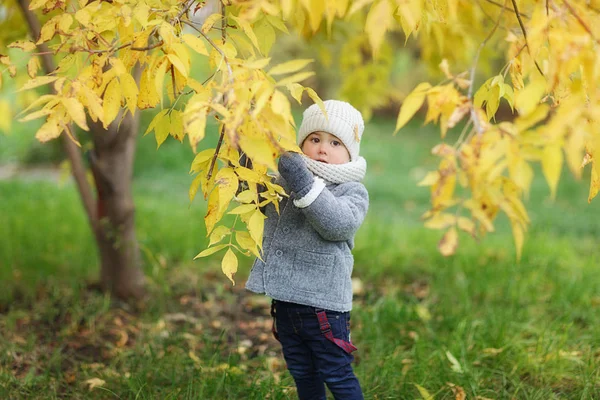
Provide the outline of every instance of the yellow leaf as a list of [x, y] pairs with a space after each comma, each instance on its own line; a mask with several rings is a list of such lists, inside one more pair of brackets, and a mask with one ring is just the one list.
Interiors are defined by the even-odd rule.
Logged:
[[197, 173], [206, 168], [206, 164], [211, 160], [215, 153], [215, 149], [206, 149], [196, 155], [192, 163], [190, 173]]
[[428, 91], [431, 87], [430, 83], [424, 82], [418, 85], [405, 99], [402, 104], [400, 112], [398, 116], [395, 130], [394, 134], [400, 130], [415, 114], [421, 107], [424, 101]]
[[416, 185], [421, 186], [431, 186], [435, 184], [439, 181], [440, 175], [438, 171], [431, 171], [426, 174], [426, 176]]
[[91, 20], [91, 16], [90, 11], [89, 9], [79, 9], [75, 14], [75, 18], [80, 24], [84, 26], [88, 26]]
[[444, 235], [438, 244], [438, 248], [440, 252], [443, 256], [449, 256], [454, 254], [456, 250], [458, 243], [458, 236], [457, 231], [455, 227], [451, 227]]
[[40, 62], [38, 57], [33, 57], [28, 61], [27, 66], [27, 71], [30, 78], [35, 78], [37, 72], [40, 67]]
[[215, 183], [219, 188], [219, 207], [218, 212], [221, 216], [226, 210], [230, 202], [233, 198], [238, 189], [239, 183], [237, 176], [232, 168], [228, 167], [220, 169], [215, 178]]
[[520, 115], [526, 115], [533, 111], [539, 103], [546, 91], [546, 81], [543, 77], [536, 74], [530, 83], [522, 90], [515, 95], [515, 106]]
[[39, 40], [35, 43], [38, 44], [38, 45], [47, 41], [48, 41], [53, 38], [56, 32], [56, 27], [57, 17], [53, 17], [53, 18], [47, 21], [44, 25], [41, 30]]
[[56, 81], [59, 77], [55, 76], [41, 76], [30, 80], [17, 91], [19, 92], [37, 87]]
[[262, 244], [264, 229], [264, 220], [265, 216], [259, 211], [261, 210], [256, 210], [250, 217], [247, 225], [250, 235], [254, 241], [258, 244], [260, 248], [262, 248]]
[[37, 48], [36, 44], [28, 40], [19, 40], [9, 44], [7, 47], [10, 48], [18, 48], [24, 51], [28, 52], [36, 49]]
[[192, 182], [189, 189], [188, 193], [190, 202], [192, 202], [194, 199], [196, 195], [202, 181], [202, 175], [197, 175]]
[[524, 233], [523, 228], [519, 222], [515, 221], [511, 221], [512, 230], [516, 248], [516, 252], [517, 260], [521, 259], [523, 245], [524, 239]]
[[237, 258], [230, 247], [226, 253], [222, 261], [222, 271], [231, 281], [235, 286], [234, 276], [237, 271], [238, 267], [238, 262]]
[[172, 110], [170, 114], [170, 134], [176, 139], [182, 142], [184, 137], [184, 133], [182, 115], [181, 111], [176, 110]]
[[86, 116], [84, 108], [82, 104], [74, 98], [62, 98], [61, 101], [67, 112], [71, 118], [81, 129], [85, 130], [89, 130], [86, 120]]
[[302, 81], [316, 74], [315, 73], [315, 72], [310, 71], [312, 72], [301, 72], [287, 77], [278, 82], [277, 81], [277, 86], [285, 86], [291, 83], [294, 83]]
[[156, 125], [159, 121], [161, 119], [167, 114], [168, 110], [169, 109], [163, 109], [158, 113], [154, 116], [152, 120], [144, 134], [144, 136], [146, 135], [154, 129]]
[[134, 115], [137, 107], [138, 97], [138, 88], [134, 78], [128, 73], [124, 73], [119, 76], [120, 83], [121, 87], [121, 91], [126, 101], [127, 106], [131, 114]]
[[255, 202], [257, 197], [257, 195], [255, 191], [249, 189], [242, 192], [236, 196], [236, 200], [241, 203], [248, 203]]
[[600, 188], [600, 178], [597, 173], [596, 168], [592, 168], [591, 172], [590, 187], [588, 199], [588, 203], [590, 203], [596, 196]]
[[165, 55], [161, 60], [159, 60], [157, 65], [160, 65], [156, 69], [154, 78], [156, 93], [158, 93], [160, 103], [162, 104], [162, 94], [165, 76], [167, 67], [169, 63], [166, 59]]
[[227, 213], [229, 214], [236, 215], [241, 214], [245, 214], [254, 210], [257, 208], [255, 204], [244, 204], [235, 208], [229, 212]]
[[228, 246], [228, 244], [221, 244], [204, 250], [194, 257], [194, 260], [199, 258], [204, 257], [211, 255]]
[[238, 25], [243, 31], [250, 40], [255, 47], [260, 49], [259, 43], [254, 31], [248, 21], [247, 21], [242, 18], [232, 17], [232, 18]]
[[239, 143], [242, 149], [255, 164], [261, 164], [265, 165], [273, 170], [277, 170], [275, 159], [277, 155], [276, 151], [271, 146], [269, 141], [262, 138], [253, 138], [246, 136], [241, 136]]
[[167, 57], [168, 59], [171, 63], [183, 76], [187, 78], [188, 76], [188, 72], [186, 67], [179, 57], [177, 55], [173, 54], [168, 54]]
[[374, 3], [368, 13], [365, 25], [365, 31], [368, 37], [373, 52], [373, 56], [376, 60], [379, 54], [379, 50], [384, 39], [386, 31], [390, 28], [394, 20], [393, 17], [393, 10], [389, 0], [379, 0]]
[[297, 72], [305, 67], [309, 64], [315, 60], [312, 59], [298, 59], [279, 64], [270, 69], [268, 72], [271, 75], [278, 75]]
[[264, 56], [268, 54], [276, 39], [276, 35], [275, 31], [271, 25], [267, 23], [264, 18], [254, 25], [254, 31], [258, 39], [259, 43], [259, 49]]
[[153, 77], [150, 69], [146, 68], [143, 72], [141, 76], [139, 94], [137, 100], [137, 105], [139, 109], [143, 109], [152, 108], [158, 104], [160, 100], [159, 96], [156, 90], [156, 86], [153, 80]]
[[551, 197], [554, 199], [556, 195], [556, 191], [562, 168], [563, 160], [563, 154], [561, 148], [557, 143], [544, 147], [542, 158], [542, 169], [551, 191]]
[[272, 58], [262, 58], [264, 59], [260, 59], [248, 61], [243, 64], [245, 68], [254, 69], [262, 69], [266, 67], [269, 63], [271, 59]]
[[202, 33], [208, 33], [209, 30], [212, 29], [213, 25], [217, 22], [221, 20], [222, 16], [220, 13], [213, 13], [215, 14], [211, 14], [208, 18], [207, 17], [201, 28]]
[[236, 174], [238, 175], [240, 179], [245, 181], [257, 183], [261, 181], [261, 178], [260, 174], [255, 171], [245, 167], [237, 167], [235, 170]]
[[169, 135], [170, 131], [170, 117], [166, 112], [156, 121], [156, 125], [154, 127], [155, 134], [155, 138], [157, 143], [157, 150]]
[[29, 5], [29, 10], [34, 10], [43, 6], [45, 6], [48, 0], [32, 0]]
[[36, 133], [36, 138], [41, 142], [46, 142], [53, 139], [59, 137], [63, 130], [56, 121], [50, 121], [50, 120], [44, 124]]
[[459, 229], [470, 234], [471, 234], [474, 238], [476, 234], [475, 227], [475, 223], [470, 219], [464, 217], [460, 217], [459, 216], [457, 225]]
[[206, 56], [210, 56], [206, 48], [204, 41], [197, 37], [191, 34], [184, 34], [182, 37], [185, 43], [191, 48], [199, 54]]
[[190, 144], [194, 152], [196, 151], [196, 147], [199, 142], [203, 139], [205, 135], [206, 125], [206, 109], [197, 111], [191, 120], [185, 123], [185, 131], [187, 132]]
[[280, 115], [286, 119], [290, 118], [291, 114], [291, 106], [286, 96], [280, 91], [276, 90], [272, 95], [271, 104], [272, 111], [276, 114]]
[[132, 14], [133, 16], [144, 29], [148, 24], [148, 20], [150, 12], [150, 7], [146, 4], [142, 2], [138, 2], [140, 3], [136, 4], [133, 10]]
[[218, 214], [219, 206], [219, 188], [218, 186], [213, 189], [208, 198], [207, 207], [207, 212], [204, 218], [207, 232], [207, 236], [211, 233], [216, 223], [220, 218]]
[[237, 231], [235, 237], [237, 242], [241, 248], [252, 252], [255, 256], [260, 258], [260, 254], [257, 250], [257, 245], [249, 234], [248, 232], [241, 231]]
[[104, 94], [103, 102], [104, 120], [104, 128], [106, 129], [110, 123], [114, 121], [118, 114], [121, 107], [121, 87], [117, 79], [118, 78], [113, 78], [108, 85]]
[[231, 234], [232, 232], [230, 228], [221, 225], [221, 226], [216, 227], [211, 234], [210, 237], [209, 247], [219, 242], [225, 237]]
[[444, 213], [437, 213], [425, 222], [424, 226], [430, 229], [445, 229], [456, 224], [458, 218], [454, 214]]
[[429, 393], [425, 388], [417, 384], [415, 384], [415, 385], [421, 396], [423, 400], [434, 400], [434, 396]]
[[68, 34], [73, 21], [73, 18], [71, 14], [67, 13], [62, 13], [59, 17], [57, 21], [57, 27], [60, 32], [64, 34]]

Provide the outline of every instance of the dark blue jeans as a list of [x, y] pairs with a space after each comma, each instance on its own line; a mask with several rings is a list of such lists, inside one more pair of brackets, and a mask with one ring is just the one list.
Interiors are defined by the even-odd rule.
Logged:
[[[329, 340], [322, 334], [314, 307], [282, 302], [273, 300], [274, 310], [275, 328], [281, 345], [288, 369], [296, 383], [299, 400], [326, 400], [325, 383], [336, 399], [351, 400], [364, 399], [359, 382], [354, 373], [351, 364], [355, 358], [333, 342]], [[334, 337], [350, 342], [350, 312], [325, 311]]]

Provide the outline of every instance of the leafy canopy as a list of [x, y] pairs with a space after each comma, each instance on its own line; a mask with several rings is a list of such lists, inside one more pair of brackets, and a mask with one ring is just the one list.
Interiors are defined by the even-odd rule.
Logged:
[[[578, 177], [586, 164], [592, 164], [589, 202], [600, 189], [600, 167], [594, 158], [600, 154], [600, 51], [599, 0], [356, 0], [211, 1], [145, 0], [86, 1], [33, 0], [29, 8], [47, 15], [39, 38], [15, 41], [8, 46], [31, 54], [27, 67], [28, 80], [19, 90], [24, 91], [51, 84], [55, 92], [38, 97], [21, 112], [21, 122], [43, 117], [45, 122], [35, 136], [44, 142], [66, 134], [76, 141], [72, 123], [88, 131], [88, 118], [106, 127], [117, 122], [122, 110], [133, 114], [142, 109], [155, 108], [159, 110], [145, 132], [154, 134], [158, 147], [170, 136], [182, 142], [186, 139], [195, 151], [205, 135], [207, 121], [214, 118], [220, 126], [218, 146], [198, 152], [190, 167], [195, 177], [189, 192], [192, 201], [199, 190], [209, 203], [205, 221], [211, 244], [197, 258], [224, 250], [223, 271], [232, 281], [238, 265], [236, 253], [260, 255], [264, 217], [260, 208], [272, 202], [276, 207], [284, 192], [266, 173], [276, 169], [276, 159], [283, 151], [297, 151], [290, 98], [300, 103], [304, 92], [322, 107], [318, 94], [300, 83], [315, 74], [308, 59], [292, 59], [272, 66], [270, 51], [277, 37], [295, 32], [306, 38], [328, 39], [343, 49], [338, 66], [344, 80], [339, 94], [369, 116], [372, 109], [386, 104], [393, 89], [388, 83], [398, 35], [419, 48], [422, 59], [442, 73], [440, 81], [419, 83], [405, 99], [397, 117], [397, 132], [426, 104], [425, 123], [437, 123], [443, 142], [431, 149], [440, 160], [438, 169], [427, 174], [420, 184], [431, 188], [431, 208], [424, 216], [426, 227], [445, 231], [438, 248], [445, 256], [456, 252], [459, 230], [478, 237], [494, 230], [494, 222], [500, 210], [510, 218], [519, 257], [529, 219], [523, 203], [535, 174], [531, 164], [539, 162], [554, 197], [564, 163]], [[59, 61], [57, 69], [48, 75], [38, 75], [40, 63], [35, 46], [46, 42]], [[195, 66], [193, 54], [204, 57], [211, 72], [202, 83], [190, 76]], [[503, 100], [518, 114], [514, 120], [498, 122], [495, 117]], [[480, 86], [475, 83], [480, 64], [499, 67]], [[11, 76], [18, 74], [8, 55], [0, 55], [0, 62]], [[455, 143], [445, 143], [446, 133], [457, 126], [462, 131]], [[219, 224], [226, 213], [236, 215], [233, 227]], [[324, 51], [319, 54], [326, 66], [332, 64], [331, 55]]]

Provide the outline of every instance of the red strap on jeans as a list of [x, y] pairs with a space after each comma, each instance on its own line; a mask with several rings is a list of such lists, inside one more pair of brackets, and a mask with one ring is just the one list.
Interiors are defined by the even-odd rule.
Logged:
[[272, 326], [272, 333], [275, 338], [275, 339], [279, 341], [279, 336], [276, 327], [276, 319], [275, 304], [273, 301], [271, 305]]
[[321, 332], [326, 338], [334, 343], [345, 351], [350, 354], [358, 349], [351, 343], [334, 337], [331, 331], [331, 327], [328, 321], [326, 313], [324, 310], [316, 310], [317, 317], [320, 325]]

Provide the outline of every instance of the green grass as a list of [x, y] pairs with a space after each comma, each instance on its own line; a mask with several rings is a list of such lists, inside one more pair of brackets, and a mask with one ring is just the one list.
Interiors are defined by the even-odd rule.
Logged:
[[[419, 399], [418, 383], [438, 399], [455, 399], [449, 383], [462, 387], [469, 398], [513, 399], [592, 399], [600, 397], [600, 295], [597, 202], [587, 205], [587, 181], [577, 183], [565, 172], [555, 202], [548, 201], [549, 191], [539, 173], [527, 204], [532, 221], [520, 263], [515, 262], [514, 245], [505, 219], [499, 219], [497, 232], [476, 243], [462, 235], [458, 255], [446, 259], [435, 250], [442, 232], [424, 230], [419, 217], [428, 207], [428, 190], [415, 184], [436, 162], [428, 151], [438, 139], [436, 130], [415, 123], [396, 137], [391, 136], [394, 121], [378, 120], [368, 125], [361, 150], [370, 165], [366, 182], [372, 200], [368, 216], [356, 239], [355, 274], [365, 285], [365, 293], [356, 297], [352, 316], [353, 340], [359, 348], [355, 369], [368, 399]], [[293, 381], [285, 369], [277, 343], [269, 336], [268, 303], [260, 296], [249, 296], [242, 288], [251, 260], [243, 260], [235, 288], [220, 274], [218, 258], [190, 261], [206, 245], [203, 217], [205, 207], [200, 197], [190, 206], [187, 197], [189, 164], [193, 156], [188, 148], [170, 140], [157, 152], [153, 136], [140, 137], [135, 172], [136, 223], [151, 297], [137, 308], [114, 302], [86, 285], [96, 277], [98, 265], [92, 238], [73, 184], [31, 179], [0, 181], [0, 398], [240, 399], [294, 399]], [[89, 391], [87, 380], [95, 378], [104, 380], [103, 386]]]

